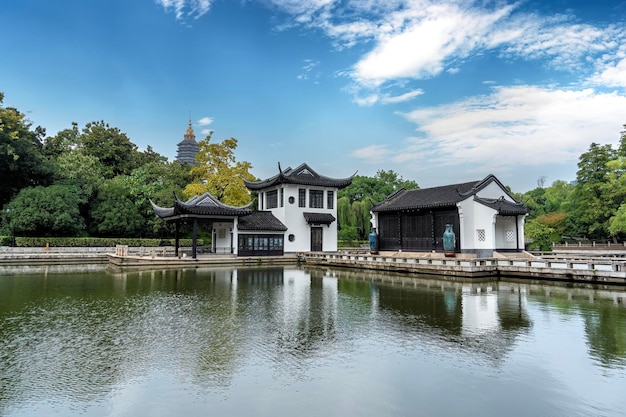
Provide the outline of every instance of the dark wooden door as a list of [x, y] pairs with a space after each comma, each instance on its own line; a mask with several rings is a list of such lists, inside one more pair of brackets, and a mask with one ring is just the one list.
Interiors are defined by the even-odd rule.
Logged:
[[323, 232], [322, 227], [311, 227], [311, 251], [322, 251], [322, 240]]

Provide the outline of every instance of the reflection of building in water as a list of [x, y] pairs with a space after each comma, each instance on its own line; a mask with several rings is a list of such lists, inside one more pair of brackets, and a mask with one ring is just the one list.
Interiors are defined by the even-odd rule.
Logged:
[[495, 331], [499, 330], [498, 307], [498, 296], [496, 293], [489, 291], [486, 293], [472, 293], [469, 288], [463, 288], [462, 297], [462, 326], [463, 334], [471, 335]]
[[337, 278], [323, 275], [321, 271], [308, 272], [303, 270], [285, 270], [284, 284], [282, 296], [282, 309], [276, 312], [281, 325], [279, 329], [279, 343], [283, 349], [295, 349], [303, 351], [307, 351], [313, 348], [318, 344], [333, 338], [336, 326], [337, 294]]
[[[518, 336], [528, 331], [531, 324], [527, 314], [525, 296], [519, 293], [497, 292], [497, 283], [477, 283], [459, 282], [431, 279], [417, 279], [393, 275], [385, 276], [376, 275], [366, 278], [360, 278], [363, 282], [351, 282], [347, 278], [352, 274], [341, 272], [339, 291], [361, 299], [372, 309], [372, 314], [383, 314], [390, 313], [397, 318], [393, 323], [415, 334], [422, 334], [426, 339], [438, 336], [449, 341], [450, 346], [484, 355], [495, 360], [501, 360], [511, 350]], [[387, 279], [397, 284], [381, 282]], [[356, 276], [363, 275], [360, 271]]]

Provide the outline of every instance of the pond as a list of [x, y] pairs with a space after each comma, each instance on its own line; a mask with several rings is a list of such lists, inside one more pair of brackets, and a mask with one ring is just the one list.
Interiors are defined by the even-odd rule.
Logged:
[[0, 267], [0, 416], [394, 416], [625, 416], [626, 404], [626, 291], [618, 287], [585, 287], [509, 281], [450, 280], [341, 270], [293, 267], [195, 269], [113, 273], [95, 265], [80, 267]]

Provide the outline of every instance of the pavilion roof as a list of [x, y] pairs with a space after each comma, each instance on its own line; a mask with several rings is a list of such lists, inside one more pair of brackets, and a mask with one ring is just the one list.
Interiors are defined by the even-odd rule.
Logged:
[[347, 178], [333, 178], [320, 175], [305, 163], [304, 163], [293, 169], [290, 167], [284, 170], [281, 169], [280, 164], [278, 164], [279, 173], [265, 180], [255, 182], [244, 180], [246, 187], [251, 190], [259, 190], [272, 187], [281, 184], [290, 184], [314, 186], [339, 188], [338, 189], [344, 188], [351, 184], [356, 173]]
[[249, 205], [237, 207], [228, 205], [221, 202], [209, 193], [205, 193], [199, 196], [195, 196], [184, 202], [179, 199], [175, 196], [174, 206], [169, 208], [165, 208], [158, 206], [151, 201], [152, 206], [155, 213], [158, 217], [168, 220], [183, 217], [191, 217], [198, 216], [202, 217], [209, 216], [239, 216], [251, 213]]

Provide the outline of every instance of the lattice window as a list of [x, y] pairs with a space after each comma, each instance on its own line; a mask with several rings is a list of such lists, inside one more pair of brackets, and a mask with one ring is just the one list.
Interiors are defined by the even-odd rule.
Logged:
[[484, 229], [477, 229], [477, 240], [482, 242], [486, 241], [486, 233]]
[[513, 230], [507, 230], [506, 232], [506, 236], [505, 238], [506, 242], [511, 243], [515, 241], [515, 234]]

